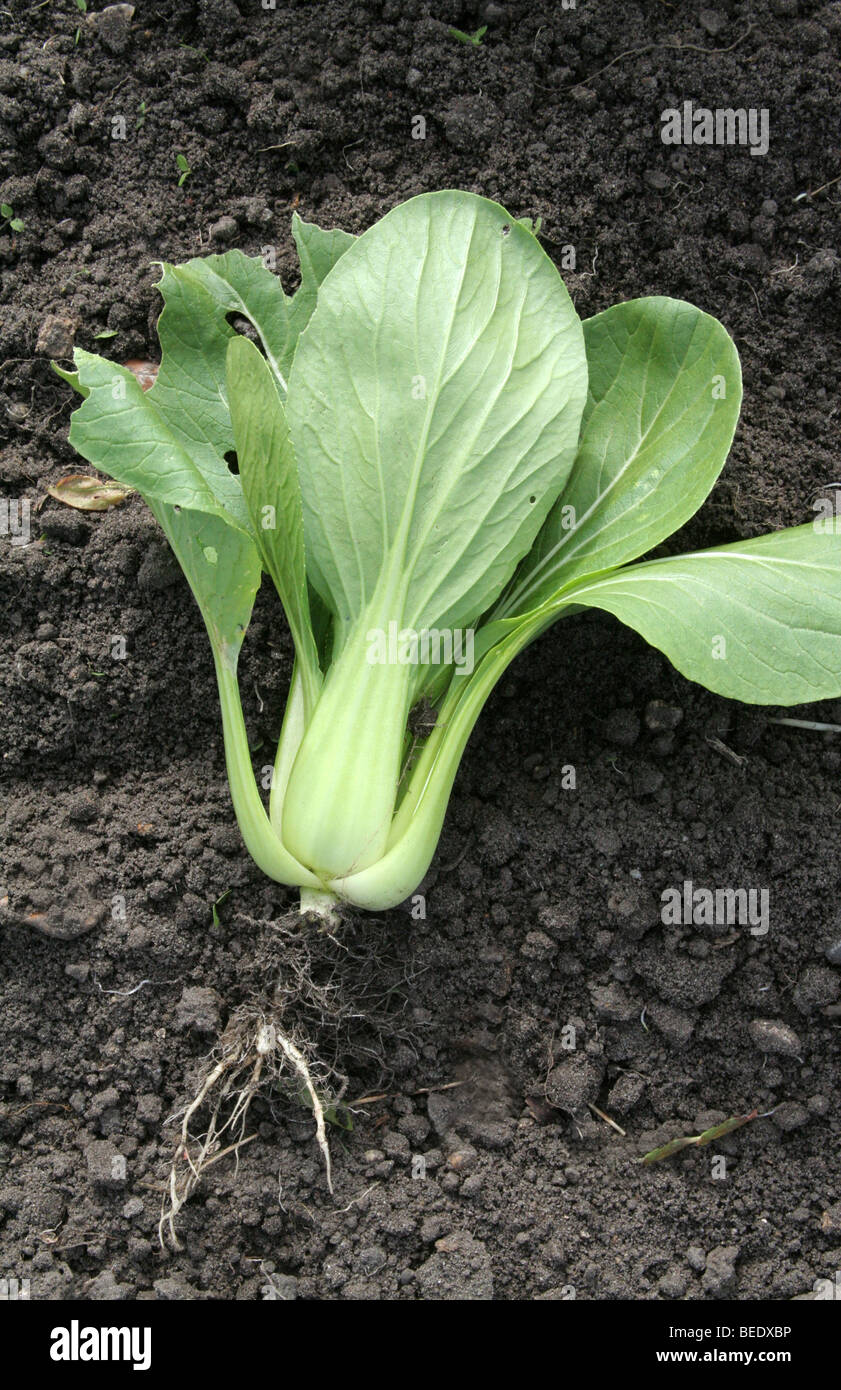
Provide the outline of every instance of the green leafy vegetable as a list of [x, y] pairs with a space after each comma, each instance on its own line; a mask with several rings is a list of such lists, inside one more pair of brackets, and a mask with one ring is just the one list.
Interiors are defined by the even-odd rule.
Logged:
[[[395, 905], [416, 888], [432, 859], [461, 755], [484, 703], [515, 655], [554, 622], [590, 606], [609, 611], [664, 651], [685, 676], [733, 699], [789, 705], [841, 694], [841, 534], [811, 525], [693, 554], [633, 563], [669, 537], [704, 501], [726, 460], [741, 406], [741, 377], [737, 350], [720, 323], [689, 304], [655, 296], [618, 305], [581, 325], [557, 271], [528, 227], [495, 204], [470, 194], [445, 191], [410, 199], [358, 238], [293, 219], [302, 283], [291, 298], [262, 263], [236, 251], [163, 269], [160, 371], [146, 392], [131, 371], [77, 349], [74, 372], [58, 371], [85, 398], [73, 417], [70, 441], [92, 465], [144, 495], [168, 537], [202, 612], [214, 654], [232, 799], [246, 846], [267, 875], [300, 888], [304, 906], [326, 913], [339, 898], [374, 911]], [[255, 782], [237, 685], [238, 656], [264, 572], [280, 595], [295, 644], [295, 665], [266, 809]]]

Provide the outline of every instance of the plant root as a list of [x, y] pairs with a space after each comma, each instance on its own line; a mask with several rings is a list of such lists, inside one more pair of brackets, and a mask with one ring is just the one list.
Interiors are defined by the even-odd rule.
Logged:
[[[172, 1161], [158, 1227], [160, 1245], [166, 1247], [166, 1231], [173, 1249], [181, 1249], [175, 1228], [176, 1218], [197, 1187], [207, 1167], [233, 1151], [238, 1164], [240, 1148], [257, 1136], [244, 1134], [250, 1106], [265, 1080], [280, 1083], [289, 1069], [306, 1092], [315, 1119], [316, 1139], [324, 1164], [329, 1192], [333, 1194], [331, 1157], [326, 1135], [325, 1111], [303, 1051], [279, 1029], [277, 1022], [262, 1016], [255, 1018], [242, 1009], [232, 1019], [220, 1043], [222, 1054], [183, 1113], [179, 1139]], [[190, 1136], [190, 1122], [204, 1104], [213, 1104], [206, 1130], [197, 1140]], [[219, 1148], [225, 1136], [233, 1140], [225, 1148]]]
[[371, 917], [359, 922], [350, 915], [336, 932], [324, 918], [317, 924], [296, 912], [278, 920], [262, 921], [240, 915], [235, 923], [241, 939], [251, 939], [238, 979], [239, 1000], [212, 1055], [206, 1060], [193, 1099], [171, 1119], [179, 1122], [179, 1137], [167, 1175], [159, 1225], [160, 1245], [181, 1248], [175, 1232], [178, 1216], [211, 1165], [232, 1154], [238, 1164], [240, 1150], [258, 1136], [245, 1133], [251, 1104], [280, 1092], [294, 1109], [311, 1111], [329, 1191], [333, 1195], [333, 1174], [326, 1127], [334, 1122], [349, 1085], [349, 1073], [380, 1085], [392, 1076], [391, 1062], [397, 1047], [416, 1057], [419, 1045], [414, 1028], [403, 1016], [407, 1001], [405, 990], [414, 976], [406, 934]]

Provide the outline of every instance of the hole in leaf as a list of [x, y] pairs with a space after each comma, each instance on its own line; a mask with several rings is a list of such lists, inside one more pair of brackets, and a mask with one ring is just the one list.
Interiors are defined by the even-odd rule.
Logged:
[[238, 335], [245, 337], [252, 341], [265, 358], [265, 351], [261, 337], [250, 320], [237, 311], [231, 311], [225, 316], [228, 323]]
[[238, 475], [239, 473], [238, 457], [235, 450], [230, 450], [224, 454], [225, 461], [229, 469], [233, 474]]
[[511, 228], [509, 224], [504, 224], [501, 229], [501, 233], [503, 237], [507, 237], [510, 233]]
[[536, 496], [532, 494], [529, 498], [529, 503], [533, 505], [536, 501]]

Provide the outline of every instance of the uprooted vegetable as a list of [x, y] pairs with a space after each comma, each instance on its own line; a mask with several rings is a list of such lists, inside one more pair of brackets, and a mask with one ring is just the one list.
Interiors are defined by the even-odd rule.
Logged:
[[[486, 699], [514, 657], [554, 622], [586, 607], [607, 609], [662, 650], [684, 675], [731, 699], [787, 705], [841, 694], [841, 534], [811, 524], [687, 555], [630, 563], [669, 537], [704, 501], [725, 462], [738, 418], [742, 385], [736, 347], [719, 322], [687, 303], [654, 296], [619, 304], [581, 324], [557, 271], [530, 230], [493, 203], [469, 193], [443, 192], [413, 197], [358, 238], [293, 220], [303, 279], [290, 299], [269, 269], [236, 251], [163, 268], [160, 372], [146, 393], [127, 369], [77, 349], [74, 373], [61, 373], [86, 398], [71, 421], [70, 441], [89, 463], [145, 496], [177, 556], [207, 624], [219, 686], [229, 783], [240, 830], [252, 857], [271, 878], [301, 888], [302, 906], [327, 913], [338, 899], [375, 911], [395, 905], [416, 889], [433, 857], [462, 751]], [[237, 660], [264, 571], [277, 587], [295, 643], [295, 663], [266, 812], [255, 782], [237, 684]], [[259, 346], [231, 326], [235, 314], [250, 322]]]

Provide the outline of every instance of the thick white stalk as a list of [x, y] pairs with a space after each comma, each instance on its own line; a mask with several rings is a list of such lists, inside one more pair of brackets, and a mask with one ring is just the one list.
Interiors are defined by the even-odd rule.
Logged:
[[395, 664], [369, 664], [365, 632], [360, 627], [348, 642], [328, 675], [294, 763], [284, 798], [281, 824], [284, 844], [324, 880], [361, 869], [379, 859], [386, 846], [397, 795], [407, 710], [410, 667]]
[[454, 781], [466, 743], [490, 693], [513, 658], [549, 624], [543, 615], [519, 626], [487, 653], [471, 677], [452, 683], [432, 733], [411, 776], [410, 786], [393, 822], [392, 835], [385, 853], [374, 863], [349, 875], [337, 876], [326, 885], [341, 898], [366, 910], [381, 911], [398, 905], [418, 886], [428, 869], [437, 846]]
[[326, 890], [321, 891], [310, 888], [302, 888], [300, 895], [300, 911], [301, 915], [315, 916], [321, 920], [325, 926], [336, 927], [340, 921], [340, 916], [335, 910], [340, 900], [332, 893]]

